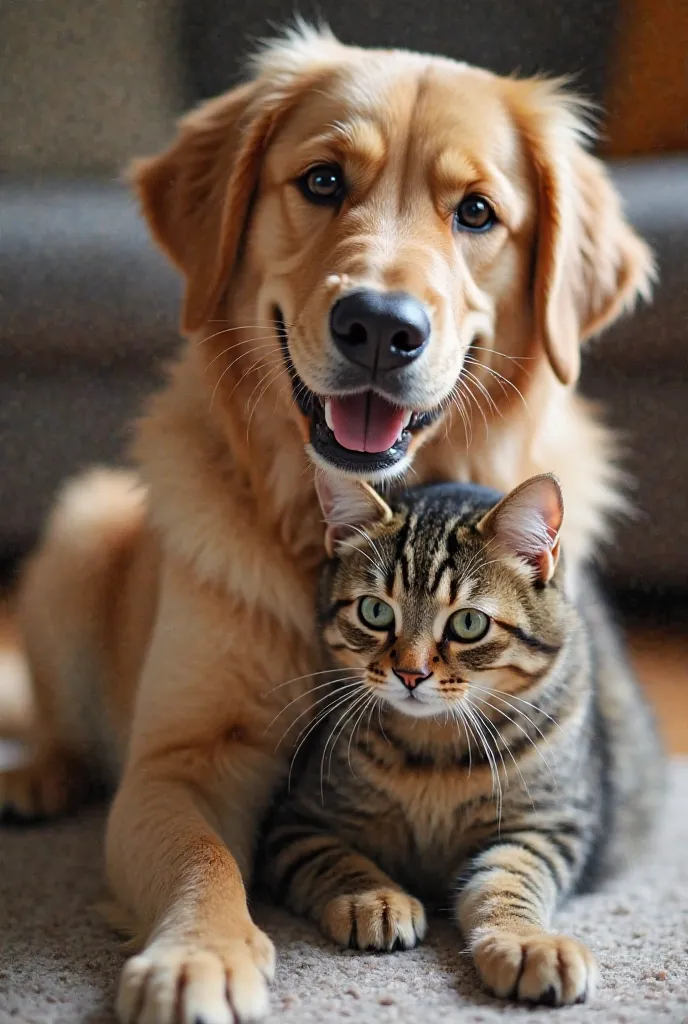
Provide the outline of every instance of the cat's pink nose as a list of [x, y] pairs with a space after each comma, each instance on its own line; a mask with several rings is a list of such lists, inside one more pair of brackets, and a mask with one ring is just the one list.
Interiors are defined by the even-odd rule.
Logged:
[[410, 691], [414, 690], [418, 685], [428, 679], [432, 673], [427, 673], [417, 670], [407, 670], [394, 668], [393, 672], [401, 681], [406, 688]]

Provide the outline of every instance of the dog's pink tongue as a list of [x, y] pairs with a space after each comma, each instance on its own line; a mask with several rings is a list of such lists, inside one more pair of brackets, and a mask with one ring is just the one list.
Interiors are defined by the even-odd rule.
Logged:
[[390, 449], [401, 433], [406, 414], [404, 410], [393, 405], [374, 393], [369, 393], [332, 399], [330, 408], [334, 435], [338, 443], [349, 450], [373, 453], [382, 452]]

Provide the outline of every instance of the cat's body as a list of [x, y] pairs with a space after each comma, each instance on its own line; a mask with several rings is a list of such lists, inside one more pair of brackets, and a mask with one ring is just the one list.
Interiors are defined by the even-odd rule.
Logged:
[[428, 904], [452, 905], [485, 982], [499, 994], [560, 1003], [584, 999], [594, 986], [595, 968], [589, 952], [573, 940], [547, 933], [552, 913], [561, 899], [608, 874], [647, 837], [660, 799], [662, 763], [653, 724], [598, 591], [589, 579], [579, 581], [575, 601], [566, 595], [564, 567], [556, 565], [561, 514], [556, 480], [541, 478], [504, 499], [480, 488], [457, 485], [420, 489], [398, 499], [391, 514], [349, 508], [343, 520], [354, 524], [334, 557], [323, 574], [319, 612], [324, 642], [343, 671], [319, 706], [329, 710], [298, 781], [275, 815], [266, 842], [266, 873], [275, 893], [293, 909], [310, 917], [340, 943], [384, 948], [412, 946], [425, 932], [424, 912], [416, 897]]

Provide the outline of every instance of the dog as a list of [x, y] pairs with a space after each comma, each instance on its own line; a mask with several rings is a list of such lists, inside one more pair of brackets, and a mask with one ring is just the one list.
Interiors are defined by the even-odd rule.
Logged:
[[470, 480], [506, 491], [543, 469], [558, 473], [567, 499], [566, 544], [572, 575], [592, 554], [619, 499], [612, 438], [576, 390], [581, 344], [647, 293], [654, 273], [651, 252], [629, 227], [602, 164], [586, 151], [586, 108], [557, 81], [505, 78], [440, 57], [346, 47], [325, 31], [300, 26], [261, 50], [245, 83], [187, 115], [167, 152], [135, 163], [132, 175], [150, 231], [186, 282], [181, 326], [188, 343], [139, 425], [134, 449], [139, 473], [97, 470], [68, 485], [56, 505], [21, 587], [19, 618], [36, 692], [32, 761], [0, 782], [2, 800], [28, 815], [61, 812], [94, 783], [118, 781], [107, 830], [106, 860], [118, 918], [141, 949], [124, 967], [117, 1005], [121, 1022], [225, 1022], [263, 1016], [275, 957], [272, 942], [252, 921], [246, 898], [259, 822], [290, 761], [289, 745], [278, 738], [312, 706], [312, 676], [319, 668], [312, 598], [325, 535], [313, 484], [317, 468], [391, 485], [394, 481]]

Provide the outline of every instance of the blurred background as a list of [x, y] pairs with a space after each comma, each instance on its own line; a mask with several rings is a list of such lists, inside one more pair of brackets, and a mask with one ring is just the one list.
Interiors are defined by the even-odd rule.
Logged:
[[[160, 361], [175, 349], [179, 283], [150, 242], [120, 176], [130, 157], [156, 151], [172, 136], [175, 118], [189, 106], [236, 83], [246, 48], [294, 14], [294, 3], [263, 0], [241, 5], [230, 0], [126, 0], [96, 4], [88, 0], [0, 0], [0, 563], [7, 581], [32, 542], [57, 486], [65, 476], [94, 461], [120, 458], [127, 441], [127, 424], [155, 382]], [[688, 549], [688, 364], [685, 335], [688, 312], [688, 3], [677, 0], [373, 0], [303, 2], [299, 13], [324, 18], [344, 42], [436, 51], [502, 72], [575, 74], [577, 87], [605, 108], [600, 148], [624, 197], [629, 218], [657, 251], [661, 277], [654, 302], [587, 347], [583, 391], [604, 403], [610, 421], [624, 432], [638, 515], [620, 526], [602, 564], [609, 584], [619, 598], [640, 670], [659, 706], [674, 749], [688, 749], [688, 643], [684, 640]]]

